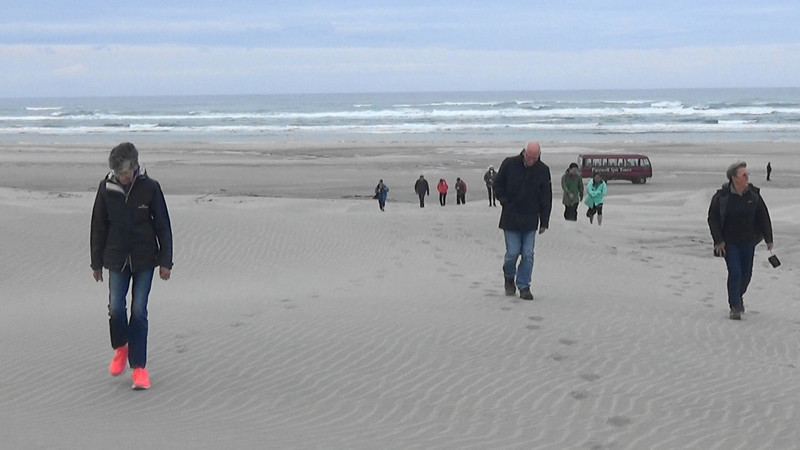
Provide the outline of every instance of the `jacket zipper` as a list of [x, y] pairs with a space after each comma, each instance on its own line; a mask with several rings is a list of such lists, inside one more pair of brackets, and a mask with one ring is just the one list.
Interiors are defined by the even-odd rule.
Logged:
[[[125, 193], [125, 205], [127, 205], [128, 201], [136, 180], [139, 177], [137, 176], [132, 179], [130, 189], [125, 190], [123, 186], [123, 190]], [[126, 260], [123, 265], [122, 270], [124, 270], [126, 266], [130, 267], [131, 272], [133, 272], [132, 261], [132, 257], [130, 251]]]

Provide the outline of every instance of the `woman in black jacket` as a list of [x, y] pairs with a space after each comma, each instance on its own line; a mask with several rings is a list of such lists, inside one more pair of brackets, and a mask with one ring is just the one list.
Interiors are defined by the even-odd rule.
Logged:
[[[108, 370], [114, 377], [122, 374], [128, 364], [133, 368], [132, 379], [134, 389], [148, 389], [150, 385], [146, 364], [148, 325], [147, 304], [155, 267], [159, 266], [159, 276], [165, 280], [169, 279], [172, 266], [172, 232], [167, 206], [159, 183], [148, 177], [144, 169], [138, 164], [138, 152], [132, 143], [123, 143], [112, 149], [109, 159], [109, 166], [112, 170], [99, 185], [94, 204], [91, 222], [91, 264], [94, 280], [103, 281], [102, 268], [109, 270], [109, 322], [112, 348], [116, 351]], [[132, 282], [131, 312], [129, 321], [126, 308], [126, 297]]]
[[738, 162], [731, 165], [727, 171], [728, 182], [713, 195], [708, 212], [708, 222], [714, 245], [714, 254], [725, 258], [728, 274], [727, 285], [730, 319], [739, 320], [744, 310], [743, 297], [751, 281], [755, 247], [762, 238], [770, 251], [773, 247], [773, 236], [770, 215], [758, 188], [749, 183], [749, 176], [745, 162]]

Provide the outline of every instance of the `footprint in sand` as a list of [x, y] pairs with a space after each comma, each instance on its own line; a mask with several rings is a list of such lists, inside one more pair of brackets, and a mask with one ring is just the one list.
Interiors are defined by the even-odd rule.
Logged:
[[570, 392], [570, 396], [575, 399], [578, 400], [582, 400], [587, 398], [590, 396], [588, 391], [584, 390], [578, 390]]
[[570, 339], [562, 338], [563, 339], [559, 339], [559, 343], [570, 346], [576, 344], [578, 341]]
[[624, 416], [613, 416], [608, 418], [607, 423], [610, 425], [617, 427], [623, 427], [629, 425], [633, 423], [632, 419]]
[[292, 304], [289, 303], [291, 303], [291, 299], [285, 298], [287, 299], [282, 299], [280, 300], [283, 305], [284, 309], [292, 309], [296, 308], [296, 306]]
[[539, 325], [534, 324], [530, 324], [526, 326], [526, 329], [531, 330], [537, 330], [541, 328], [541, 326]]
[[583, 373], [579, 375], [579, 377], [586, 381], [591, 382], [593, 382], [601, 378], [601, 376], [596, 374], [588, 373]]
[[543, 317], [539, 316], [529, 316], [528, 319], [533, 321], [540, 322], [543, 320]]
[[555, 361], [560, 362], [565, 360], [569, 357], [567, 355], [559, 353], [555, 353], [551, 355], [549, 357]]

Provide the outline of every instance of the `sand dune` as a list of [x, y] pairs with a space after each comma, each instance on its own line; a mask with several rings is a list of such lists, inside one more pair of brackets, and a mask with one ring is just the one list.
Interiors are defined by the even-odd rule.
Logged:
[[[611, 183], [603, 226], [563, 222], [557, 196], [551, 229], [537, 238], [532, 303], [503, 295], [501, 268], [503, 244], [497, 225], [499, 209], [485, 206], [479, 175], [494, 155], [476, 156], [474, 163], [457, 165], [472, 188], [468, 205], [418, 208], [407, 193], [419, 167], [436, 167], [456, 177], [454, 166], [429, 156], [391, 170], [366, 163], [364, 179], [384, 177], [392, 188], [385, 214], [370, 199], [259, 196], [223, 191], [188, 193], [188, 177], [150, 170], [166, 186], [177, 181], [176, 194], [166, 191], [176, 237], [174, 277], [168, 282], [155, 281], [150, 304], [149, 366], [153, 387], [144, 393], [131, 391], [128, 373], [116, 379], [108, 375], [107, 286], [93, 282], [88, 264], [88, 229], [93, 193], [89, 189], [0, 188], [0, 235], [3, 239], [2, 274], [0, 429], [7, 448], [226, 448], [576, 448], [599, 449], [685, 448], [795, 448], [799, 439], [800, 370], [800, 280], [796, 273], [800, 241], [797, 185], [792, 177], [764, 187], [783, 267], [769, 268], [765, 246], [759, 248], [744, 321], [727, 320], [724, 264], [713, 257], [704, 215], [721, 175], [703, 176], [704, 166], [724, 168], [731, 155], [707, 147], [716, 164], [686, 165], [678, 152], [652, 158], [667, 169], [645, 186]], [[785, 149], [765, 146], [775, 167], [793, 167], [794, 155]], [[555, 177], [573, 156], [553, 152]], [[302, 163], [285, 166], [287, 181], [305, 169]], [[192, 168], [205, 176], [216, 169], [193, 163]], [[259, 180], [245, 176], [242, 191]], [[324, 178], [324, 167], [312, 171]]]

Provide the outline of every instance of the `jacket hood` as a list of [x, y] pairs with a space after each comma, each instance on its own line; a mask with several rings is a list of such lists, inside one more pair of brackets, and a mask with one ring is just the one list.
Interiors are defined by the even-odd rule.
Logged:
[[[718, 191], [719, 192], [729, 192], [732, 186], [732, 181], [728, 181], [730, 182], [723, 183], [721, 187]], [[756, 187], [752, 183], [748, 183], [748, 190], [751, 190], [757, 194], [760, 194], [760, 188]]]
[[[139, 179], [147, 177], [147, 175], [145, 167], [140, 165], [137, 169], [135, 179]], [[108, 181], [115, 182], [113, 183], [119, 184], [113, 170], [109, 171], [105, 178]]]

